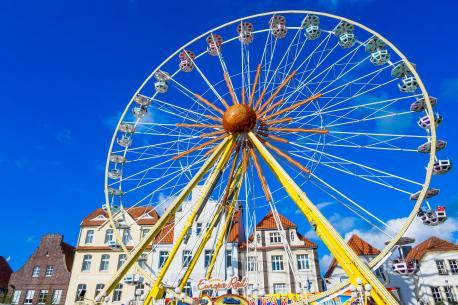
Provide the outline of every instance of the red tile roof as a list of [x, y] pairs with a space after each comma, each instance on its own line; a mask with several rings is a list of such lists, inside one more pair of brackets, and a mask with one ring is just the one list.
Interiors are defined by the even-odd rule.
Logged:
[[[368, 243], [358, 236], [359, 235], [353, 234], [347, 243], [358, 256], [374, 255], [378, 255], [381, 251], [379, 250]], [[337, 265], [337, 262], [335, 258], [333, 258], [331, 263], [328, 269], [325, 274], [324, 278], [329, 278]]]
[[235, 243], [240, 242], [239, 238], [240, 220], [241, 214], [239, 210], [236, 210], [234, 214], [232, 219], [232, 223], [227, 237], [227, 241], [233, 243]]
[[[256, 228], [261, 230], [268, 229], [277, 229], [277, 226], [272, 211], [269, 212], [269, 213], [265, 215], [263, 219], [256, 225]], [[282, 225], [284, 229], [291, 228], [296, 228], [297, 226], [284, 216], [279, 213], [278, 214], [279, 218]]]
[[6, 259], [2, 256], [0, 256], [0, 289], [6, 289], [8, 288], [8, 284], [10, 277], [13, 272], [13, 271], [9, 265], [9, 264]]
[[416, 260], [420, 261], [424, 256], [427, 252], [442, 251], [458, 251], [458, 245], [449, 242], [435, 237], [430, 237], [410, 250], [405, 259], [409, 261]]
[[[128, 214], [140, 225], [154, 225], [160, 217], [153, 207], [149, 206], [144, 207], [133, 207], [125, 209]], [[108, 213], [103, 210], [102, 208], [98, 208], [82, 220], [81, 226], [99, 226], [103, 224], [107, 220], [94, 220], [96, 217], [101, 215], [108, 219]]]
[[297, 234], [300, 240], [304, 241], [306, 247], [309, 248], [317, 248], [318, 246], [317, 244], [304, 237], [304, 236], [297, 232]]
[[173, 244], [174, 234], [174, 221], [171, 221], [165, 225], [159, 234], [155, 239], [153, 243], [156, 244]]

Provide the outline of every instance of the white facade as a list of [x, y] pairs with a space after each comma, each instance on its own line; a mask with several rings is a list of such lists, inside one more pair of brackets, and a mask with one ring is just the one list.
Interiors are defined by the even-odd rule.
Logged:
[[[123, 250], [113, 250], [107, 247], [108, 240], [112, 240], [112, 230], [106, 218], [106, 214], [103, 210], [99, 209], [84, 220], [81, 226], [68, 292], [65, 305], [73, 305], [78, 301], [82, 302], [94, 300], [101, 287], [111, 279], [122, 263], [124, 256]], [[141, 261], [143, 270], [147, 273], [156, 276], [160, 269], [160, 265], [167, 258], [174, 243], [181, 231], [198, 195], [198, 190], [191, 195], [190, 200], [183, 203], [181, 209], [176, 213], [174, 224], [168, 224], [154, 242], [154, 248], [149, 247], [142, 257]], [[186, 269], [183, 256], [191, 257], [207, 227], [217, 203], [210, 199], [194, 223], [187, 239], [180, 247], [163, 281], [167, 285], [176, 286]], [[146, 209], [142, 208], [130, 209], [126, 212], [116, 214], [115, 220], [123, 220], [125, 228], [117, 230], [129, 250], [140, 242], [143, 234], [150, 230], [157, 219], [157, 214], [153, 210], [139, 213], [139, 209]], [[237, 268], [238, 255], [237, 244], [227, 242], [222, 248], [218, 256], [212, 276], [224, 279], [238, 273]], [[126, 304], [134, 300], [142, 300], [148, 291], [143, 285], [128, 285], [122, 282], [119, 287], [108, 297], [108, 304]], [[216, 227], [189, 280], [190, 284], [185, 287], [187, 294], [191, 288], [193, 296], [198, 293], [195, 285], [197, 280], [205, 276], [206, 265], [209, 260], [209, 251], [213, 249], [217, 234], [221, 226]], [[128, 274], [142, 274], [137, 266]], [[152, 281], [145, 277], [145, 283], [148, 289]], [[79, 297], [81, 289], [85, 290], [84, 298]]]

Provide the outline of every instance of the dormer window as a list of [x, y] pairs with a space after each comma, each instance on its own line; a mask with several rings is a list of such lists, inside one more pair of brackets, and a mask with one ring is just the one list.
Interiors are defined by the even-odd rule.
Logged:
[[276, 244], [281, 243], [281, 237], [279, 232], [271, 232], [269, 236], [270, 236], [270, 243], [272, 244]]
[[290, 234], [290, 237], [291, 241], [294, 241], [295, 237], [294, 231], [293, 230]]

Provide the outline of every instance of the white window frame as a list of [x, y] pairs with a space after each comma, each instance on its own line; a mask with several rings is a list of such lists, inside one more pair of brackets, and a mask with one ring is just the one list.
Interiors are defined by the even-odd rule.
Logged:
[[141, 232], [141, 239], [142, 239], [150, 232], [150, 228], [143, 228]]
[[163, 268], [162, 267], [168, 258], [169, 254], [169, 251], [166, 251], [162, 250], [160, 251], [159, 252], [159, 268]]
[[121, 283], [119, 283], [116, 287], [113, 292], [113, 302], [117, 302], [121, 301], [122, 295], [123, 284]]
[[33, 301], [35, 290], [27, 290], [26, 295], [24, 300], [24, 304], [32, 304], [33, 302]]
[[274, 283], [273, 286], [274, 294], [284, 294], [286, 290], [286, 284], [284, 283]]
[[129, 244], [132, 240], [131, 233], [130, 229], [126, 229], [123, 231], [122, 240], [125, 245]]
[[41, 304], [46, 304], [48, 296], [49, 296], [49, 291], [47, 290], [40, 290], [39, 292], [37, 304], [43, 305]]
[[298, 254], [296, 255], [297, 259], [297, 266], [298, 270], [306, 270], [310, 269], [309, 256], [308, 254]]
[[22, 291], [20, 290], [15, 290], [13, 293], [11, 304], [15, 305], [18, 304], [19, 304], [19, 302], [21, 295]]
[[271, 260], [272, 270], [273, 272], [284, 271], [284, 268], [283, 255], [273, 255], [271, 256]]
[[83, 256], [83, 259], [81, 268], [81, 272], [89, 272], [91, 267], [92, 261], [92, 256], [91, 254], [87, 254]]
[[61, 304], [60, 303], [62, 295], [62, 291], [61, 289], [57, 289], [53, 291], [52, 302], [53, 305]]
[[186, 268], [187, 267], [188, 267], [192, 259], [192, 251], [190, 250], [183, 250], [182, 255], [182, 267]]
[[270, 244], [278, 244], [282, 242], [281, 237], [281, 236], [280, 232], [276, 231], [277, 232], [270, 232], [269, 235]]
[[448, 273], [447, 266], [446, 268], [445, 260], [437, 260], [435, 261], [439, 276], [440, 275], [447, 275]]
[[[87, 292], [87, 285], [83, 283], [81, 283], [77, 285], [77, 288], [75, 300], [76, 301], [84, 300], [85, 295]], [[82, 293], [83, 290], [85, 292], [83, 296], [80, 296]]]
[[440, 287], [436, 286], [432, 286], [430, 287], [432, 295], [434, 302], [435, 303], [443, 301], [443, 298], [440, 289]]
[[108, 243], [108, 242], [113, 240], [114, 236], [113, 229], [108, 229], [105, 231], [105, 235], [104, 242], [105, 244]]
[[204, 260], [204, 266], [205, 268], [208, 267], [212, 259], [212, 257], [214, 253], [214, 252], [215, 251], [206, 249], [205, 251]]
[[450, 269], [451, 274], [458, 274], [458, 261], [455, 259], [449, 259], [448, 261]]
[[232, 267], [232, 259], [233, 255], [232, 250], [226, 250], [225, 253], [226, 264], [226, 268], [228, 268]]
[[45, 276], [46, 277], [52, 277], [54, 272], [54, 266], [50, 265], [48, 265], [47, 267], [46, 265]]
[[40, 271], [41, 271], [39, 266], [34, 266], [32, 272], [32, 277], [36, 278], [39, 277], [40, 273]]
[[101, 257], [99, 269], [99, 271], [104, 272], [108, 271], [109, 270], [110, 256], [109, 254], [103, 254]]
[[454, 287], [449, 285], [443, 287], [445, 294], [447, 300], [449, 304], [456, 302], [456, 299], [454, 291]]
[[121, 266], [125, 263], [127, 259], [127, 255], [123, 253], [122, 253], [118, 256], [117, 269], [118, 270], [119, 270]]
[[247, 259], [247, 271], [257, 271], [257, 257], [255, 256], [248, 256]]
[[93, 242], [94, 234], [94, 230], [90, 229], [91, 230], [87, 230], [86, 233], [85, 240], [85, 244], [92, 244]]
[[196, 236], [199, 236], [202, 232], [202, 223], [197, 223], [196, 226]]
[[96, 299], [97, 295], [104, 289], [105, 285], [106, 284], [101, 283], [97, 283], [95, 289], [94, 299]]

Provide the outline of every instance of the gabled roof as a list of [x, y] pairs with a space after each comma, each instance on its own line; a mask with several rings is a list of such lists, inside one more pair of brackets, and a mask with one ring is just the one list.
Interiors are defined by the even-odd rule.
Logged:
[[410, 250], [406, 257], [408, 261], [416, 260], [420, 261], [424, 256], [427, 252], [442, 251], [458, 251], [458, 245], [449, 242], [435, 237], [430, 237]]
[[232, 218], [232, 222], [227, 238], [227, 242], [236, 243], [242, 242], [241, 241], [239, 238], [239, 227], [241, 214], [239, 210], [236, 210]]
[[306, 247], [311, 248], [317, 248], [318, 246], [317, 244], [304, 237], [304, 236], [297, 232], [297, 234], [300, 240], [302, 240], [305, 244]]
[[8, 284], [10, 277], [13, 272], [13, 271], [6, 259], [2, 256], [0, 256], [0, 289], [6, 289], [8, 288]]
[[[144, 207], [137, 207], [125, 208], [125, 211], [140, 225], [154, 225], [159, 218], [159, 216], [155, 209], [151, 206]], [[105, 223], [108, 218], [108, 213], [103, 210], [102, 208], [98, 208], [82, 220], [81, 226], [99, 226]]]
[[173, 244], [174, 236], [174, 221], [171, 221], [165, 225], [159, 234], [155, 239], [153, 243], [156, 244]]
[[[256, 226], [256, 228], [260, 230], [269, 229], [277, 229], [277, 226], [272, 211], [268, 211], [270, 212], [264, 216], [261, 220]], [[284, 229], [292, 228], [296, 228], [297, 226], [292, 222], [284, 216], [279, 213], [278, 214], [279, 218], [282, 225]]]
[[[363, 256], [378, 255], [381, 251], [379, 250], [368, 243], [358, 236], [359, 235], [353, 234], [347, 243], [354, 252], [359, 256]], [[324, 276], [326, 278], [330, 278], [334, 270], [337, 265], [337, 262], [335, 258], [333, 258], [331, 263], [329, 267]]]

